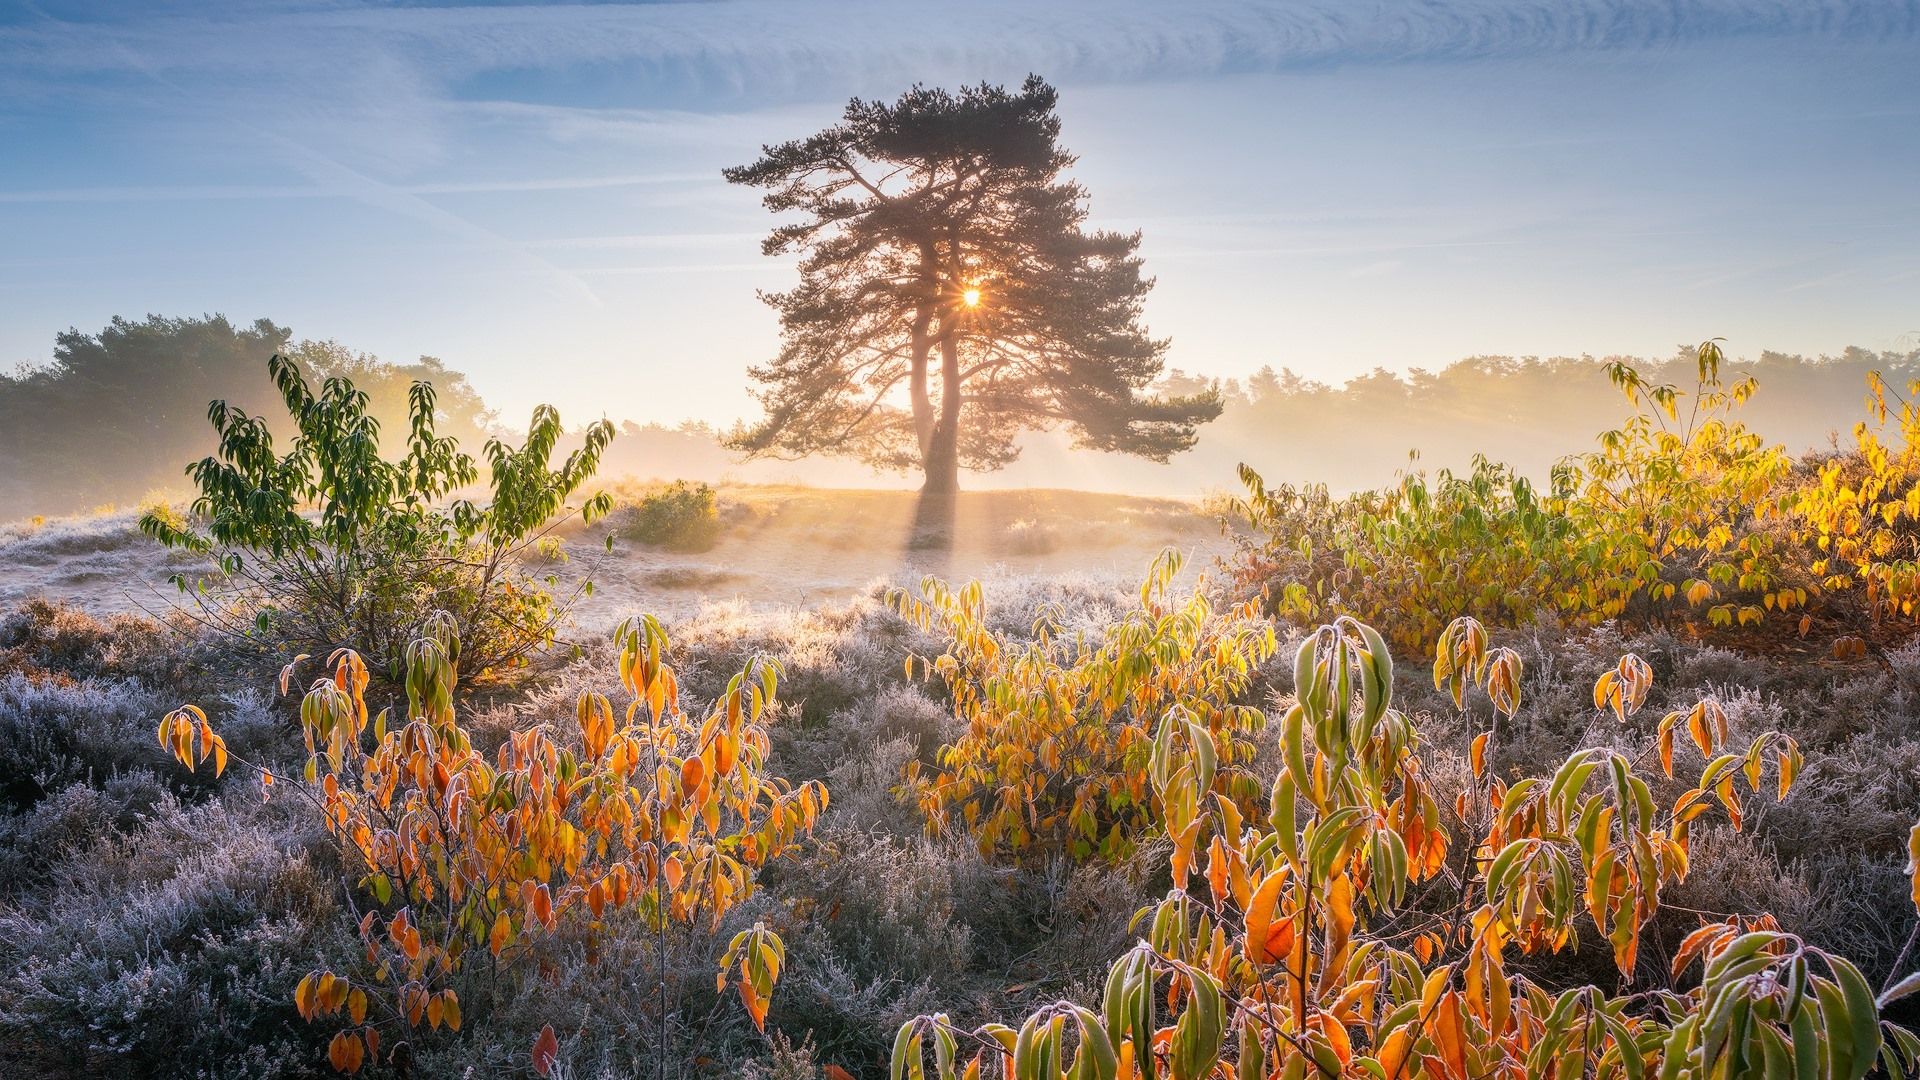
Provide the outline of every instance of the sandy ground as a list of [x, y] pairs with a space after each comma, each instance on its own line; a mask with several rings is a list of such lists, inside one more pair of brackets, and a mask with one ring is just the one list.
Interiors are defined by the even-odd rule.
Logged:
[[[620, 518], [569, 531], [566, 561], [534, 570], [557, 575], [563, 589], [589, 578], [595, 589], [576, 606], [575, 619], [583, 629], [600, 628], [641, 610], [676, 619], [710, 604], [733, 603], [754, 611], [806, 608], [845, 600], [882, 582], [913, 583], [928, 573], [954, 580], [1077, 576], [1103, 581], [1136, 582], [1156, 553], [1171, 546], [1187, 554], [1190, 571], [1209, 568], [1231, 545], [1213, 518], [1194, 503], [1058, 490], [966, 492], [947, 504], [924, 504], [915, 492], [744, 486], [721, 489], [719, 504], [724, 533], [711, 551], [676, 553], [617, 538], [610, 553], [604, 539]], [[200, 558], [165, 551], [139, 534], [134, 511], [0, 525], [0, 607], [37, 595], [104, 613], [131, 611], [163, 612], [180, 599], [168, 578], [204, 568]]]

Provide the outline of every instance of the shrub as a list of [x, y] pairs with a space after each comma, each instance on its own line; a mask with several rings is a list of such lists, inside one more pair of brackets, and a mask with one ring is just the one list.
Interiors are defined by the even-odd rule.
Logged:
[[[1920, 615], [1920, 562], [1914, 558], [1916, 536], [1920, 536], [1920, 406], [1890, 388], [1877, 370], [1869, 375], [1871, 419], [1880, 427], [1887, 423], [1889, 397], [1895, 399], [1899, 441], [1886, 445], [1867, 420], [1856, 425], [1854, 452], [1836, 455], [1819, 464], [1817, 477], [1805, 486], [1795, 510], [1818, 554], [1811, 568], [1827, 589], [1839, 591], [1859, 586], [1871, 617]], [[1908, 385], [1909, 394], [1920, 398], [1920, 380]]]
[[189, 808], [166, 800], [156, 805], [141, 828], [122, 837], [98, 838], [63, 867], [55, 895], [31, 894], [0, 908], [0, 1071], [10, 1077], [184, 1077], [269, 1079], [311, 1076], [316, 1056], [284, 988], [317, 962], [340, 962], [354, 946], [338, 915], [338, 889], [305, 850], [314, 836], [277, 807], [233, 810], [218, 803]]
[[[438, 435], [434, 387], [424, 381], [413, 384], [405, 455], [394, 462], [381, 457], [379, 421], [369, 412], [369, 397], [344, 376], [329, 377], [316, 394], [293, 361], [276, 353], [268, 369], [299, 434], [280, 455], [265, 421], [216, 400], [207, 412], [220, 440], [219, 453], [187, 467], [200, 495], [193, 504], [194, 522], [184, 528], [172, 512], [149, 511], [140, 520], [141, 529], [165, 545], [215, 555], [222, 577], [252, 608], [251, 626], [223, 604], [207, 607], [209, 617], [233, 634], [325, 653], [348, 643], [392, 669], [428, 609], [452, 611], [467, 643], [459, 664], [469, 674], [512, 664], [550, 641], [566, 607], [516, 567], [519, 557], [547, 537], [573, 494], [592, 476], [613, 429], [605, 420], [588, 427], [584, 445], [555, 470], [548, 463], [562, 430], [558, 414], [546, 405], [534, 410], [526, 442], [516, 449], [496, 439], [486, 443], [491, 501], [482, 507], [464, 498], [443, 506], [442, 501], [478, 478], [478, 469], [452, 438]], [[598, 494], [578, 508], [589, 519], [605, 513], [611, 500]]]
[[45, 798], [76, 784], [103, 786], [112, 779], [163, 765], [166, 758], [155, 750], [150, 736], [154, 716], [161, 711], [155, 696], [131, 681], [91, 680], [81, 683], [31, 679], [17, 673], [0, 678], [0, 796], [10, 812], [30, 810]]
[[1251, 527], [1239, 537], [1235, 576], [1245, 591], [1263, 593], [1271, 610], [1302, 620], [1346, 614], [1384, 624], [1402, 648], [1430, 648], [1446, 612], [1462, 612], [1502, 625], [1522, 625], [1550, 612], [1586, 624], [1626, 617], [1643, 626], [1681, 622], [1743, 627], [1808, 604], [1814, 567], [1793, 555], [1792, 511], [1797, 501], [1789, 456], [1737, 422], [1733, 413], [1756, 389], [1751, 378], [1723, 384], [1721, 349], [1711, 340], [1696, 348], [1697, 382], [1691, 391], [1652, 382], [1627, 364], [1611, 364], [1607, 372], [1635, 410], [1625, 424], [1598, 437], [1599, 449], [1562, 460], [1544, 494], [1506, 467], [1476, 457], [1471, 473], [1406, 474], [1395, 488], [1335, 499], [1323, 488], [1267, 487], [1257, 471], [1241, 466], [1247, 495], [1230, 503], [1230, 521]]
[[183, 627], [163, 625], [147, 619], [121, 614], [102, 619], [72, 606], [32, 597], [0, 617], [0, 671], [13, 670], [30, 675], [49, 674], [78, 679], [100, 677], [174, 683], [188, 681], [200, 667], [200, 644]]
[[665, 487], [648, 493], [632, 506], [630, 519], [621, 527], [621, 535], [638, 542], [682, 552], [701, 552], [712, 549], [721, 532], [715, 490], [708, 484], [676, 480]]
[[676, 629], [677, 636], [700, 661], [687, 665], [684, 682], [700, 696], [720, 693], [725, 676], [759, 652], [781, 657], [784, 708], [804, 727], [815, 728], [900, 678], [900, 652], [912, 635], [904, 623], [871, 595], [848, 604], [801, 612], [751, 612], [738, 603], [708, 605]]
[[1005, 532], [1006, 543], [1009, 551], [1017, 555], [1043, 555], [1057, 551], [1061, 543], [1061, 531], [1054, 522], [1031, 519], [1019, 519], [1008, 525]]
[[169, 796], [167, 788], [154, 772], [137, 770], [98, 780], [96, 784], [76, 783], [50, 793], [25, 810], [0, 816], [0, 899], [42, 896], [52, 880], [74, 861], [88, 857], [101, 842], [136, 834]]
[[796, 973], [775, 1007], [775, 1021], [785, 1030], [810, 1032], [823, 1060], [860, 1069], [880, 1066], [891, 1031], [910, 1017], [972, 991], [977, 975], [976, 927], [1010, 923], [1011, 889], [968, 851], [952, 852], [938, 841], [877, 835], [846, 827], [827, 830], [810, 850], [781, 869], [776, 887], [794, 898], [804, 918], [787, 937]]
[[140, 518], [152, 517], [167, 529], [175, 531], [184, 531], [190, 528], [191, 524], [187, 515], [164, 491], [152, 490], [142, 497], [137, 508]]
[[[1503, 782], [1485, 771], [1493, 726], [1471, 739], [1471, 784], [1454, 802], [1462, 843], [1439, 822], [1420, 762], [1421, 731], [1391, 705], [1392, 662], [1380, 635], [1347, 618], [1310, 634], [1296, 656], [1295, 700], [1280, 727], [1281, 758], [1265, 814], [1242, 815], [1232, 801], [1206, 797], [1221, 752], [1215, 737], [1177, 709], [1162, 718], [1151, 755], [1152, 813], [1176, 844], [1172, 889], [1137, 916], [1144, 937], [1112, 966], [1101, 1001], [1048, 1003], [1016, 1023], [967, 1029], [936, 1013], [903, 1023], [892, 1050], [894, 1075], [934, 1075], [1059, 1080], [1069, 1077], [1374, 1077], [1823, 1075], [1861, 1079], [1879, 1064], [1898, 1076], [1920, 1062], [1920, 1039], [1879, 1019], [1883, 1003], [1920, 988], [1920, 977], [1903, 980], [1878, 999], [1856, 966], [1783, 930], [1766, 914], [1704, 923], [1683, 940], [1668, 967], [1672, 985], [1700, 965], [1698, 986], [1612, 993], [1591, 985], [1556, 992], [1512, 970], [1524, 955], [1552, 956], [1577, 941], [1576, 919], [1604, 935], [1623, 984], [1643, 978], [1639, 942], [1668, 889], [1687, 876], [1692, 831], [1718, 810], [1737, 831], [1749, 807], [1734, 785], [1789, 791], [1800, 763], [1797, 746], [1774, 732], [1732, 748], [1725, 719], [1710, 700], [1660, 720], [1658, 741], [1633, 754], [1599, 746], [1575, 753], [1548, 776]], [[1517, 653], [1490, 649], [1479, 626], [1462, 619], [1443, 632], [1433, 677], [1459, 701], [1472, 686], [1484, 688], [1499, 715], [1513, 715], [1521, 680]], [[1593, 700], [1623, 721], [1644, 705], [1651, 672], [1630, 655], [1601, 676]], [[1668, 807], [1638, 766], [1658, 752], [1667, 778], [1674, 776], [1667, 739], [1683, 730], [1707, 764]], [[1913, 896], [1920, 903], [1920, 866], [1912, 867]]]
[[[460, 1025], [481, 990], [497, 990], [503, 970], [550, 964], [563, 920], [590, 951], [626, 913], [655, 934], [702, 924], [712, 929], [754, 889], [754, 871], [811, 830], [828, 797], [818, 782], [792, 786], [766, 771], [767, 736], [760, 723], [777, 690], [778, 668], [758, 659], [735, 676], [703, 721], [684, 714], [664, 632], [651, 617], [623, 625], [615, 635], [621, 685], [631, 698], [620, 723], [608, 697], [588, 691], [576, 701], [577, 747], [546, 726], [514, 732], [489, 764], [453, 711], [459, 643], [451, 617], [439, 612], [407, 651], [406, 721], [390, 728], [386, 712], [370, 718], [363, 695], [370, 677], [358, 655], [343, 649], [301, 702], [301, 721], [309, 752], [301, 793], [319, 813], [358, 892], [364, 958], [343, 974], [317, 968], [300, 979], [292, 997], [302, 1018], [335, 1028], [328, 1057], [337, 1070], [353, 1072], [405, 1040]], [[752, 1019], [762, 1025], [785, 949], [775, 933], [758, 924], [737, 934], [720, 963], [721, 985], [733, 980]], [[167, 715], [158, 732], [161, 744], [189, 768], [210, 761], [217, 775], [230, 756], [203, 714], [190, 705]], [[664, 956], [655, 955], [657, 1054], [665, 1054], [669, 1012]], [[533, 1067], [545, 1075], [559, 1051], [549, 1028], [534, 1043]], [[260, 769], [265, 791], [276, 782], [272, 772]]]
[[[1784, 450], [1744, 427], [1732, 414], [1758, 387], [1750, 376], [1725, 386], [1719, 373], [1724, 357], [1716, 342], [1706, 341], [1696, 348], [1697, 383], [1690, 395], [1671, 384], [1654, 384], [1624, 362], [1611, 364], [1607, 372], [1636, 410], [1622, 427], [1599, 435], [1600, 449], [1564, 461], [1554, 470], [1559, 510], [1571, 520], [1576, 541], [1568, 569], [1588, 578], [1563, 585], [1562, 610], [1588, 612], [1603, 618], [1636, 613], [1643, 623], [1664, 621], [1677, 610], [1700, 609], [1713, 627], [1761, 622], [1766, 612], [1794, 610], [1807, 604], [1805, 572], [1784, 558], [1767, 523], [1781, 520], [1796, 500], [1789, 483], [1793, 463]], [[1682, 421], [1681, 400], [1693, 397]]]
[[955, 590], [935, 579], [924, 580], [919, 598], [898, 591], [892, 601], [910, 621], [950, 639], [939, 658], [911, 657], [906, 666], [942, 679], [967, 730], [929, 769], [910, 764], [907, 779], [933, 829], [958, 824], [977, 841], [983, 854], [1063, 851], [1076, 858], [1125, 858], [1147, 831], [1150, 800], [1146, 767], [1154, 740], [1153, 723], [1171, 709], [1204, 732], [1219, 756], [1206, 790], [1248, 807], [1259, 797], [1244, 768], [1255, 752], [1250, 737], [1264, 719], [1258, 710], [1238, 702], [1258, 668], [1277, 648], [1273, 628], [1245, 604], [1217, 613], [1200, 586], [1180, 602], [1168, 597], [1182, 559], [1171, 551], [1157, 558], [1139, 592], [1139, 604], [1098, 634], [1068, 634], [1046, 613], [1035, 622], [1031, 640], [1016, 641], [991, 628], [978, 582]]
[[1476, 457], [1469, 475], [1442, 470], [1434, 478], [1418, 472], [1403, 475], [1396, 487], [1335, 500], [1324, 486], [1268, 488], [1259, 473], [1243, 465], [1240, 472], [1247, 496], [1229, 502], [1229, 513], [1252, 528], [1235, 536], [1239, 551], [1235, 574], [1249, 589], [1267, 589], [1268, 610], [1304, 622], [1345, 613], [1386, 621], [1401, 646], [1432, 643], [1444, 624], [1439, 612], [1463, 609], [1501, 625], [1522, 625], [1553, 608], [1557, 549], [1566, 542], [1571, 526], [1529, 482], [1504, 466]]

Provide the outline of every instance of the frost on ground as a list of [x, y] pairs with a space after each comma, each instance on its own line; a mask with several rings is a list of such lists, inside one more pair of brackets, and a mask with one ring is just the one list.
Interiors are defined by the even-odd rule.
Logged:
[[[578, 630], [592, 635], [641, 610], [679, 621], [712, 604], [736, 604], [750, 612], [811, 608], [867, 593], [879, 580], [911, 585], [928, 573], [953, 580], [1070, 577], [1114, 583], [1135, 582], [1155, 553], [1171, 547], [1188, 555], [1189, 574], [1208, 567], [1231, 546], [1213, 517], [1195, 503], [1084, 492], [1033, 490], [964, 493], [949, 503], [925, 504], [915, 492], [740, 486], [720, 490], [721, 535], [710, 551], [678, 552], [616, 537], [609, 552], [606, 539], [620, 530], [619, 515], [589, 527], [569, 527], [562, 555], [533, 568], [554, 577], [561, 596], [590, 580], [593, 593], [581, 596], [574, 613]], [[39, 596], [101, 614], [142, 611], [158, 616], [186, 601], [169, 579], [206, 571], [204, 559], [166, 550], [139, 534], [137, 510], [0, 524], [0, 608]], [[623, 495], [636, 486], [615, 484]]]

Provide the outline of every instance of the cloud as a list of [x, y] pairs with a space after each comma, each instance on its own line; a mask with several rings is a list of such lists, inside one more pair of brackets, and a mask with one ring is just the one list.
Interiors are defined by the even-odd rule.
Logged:
[[[721, 185], [714, 171], [763, 139], [812, 130], [848, 95], [891, 96], [911, 81], [1010, 80], [1035, 70], [1064, 85], [1197, 81], [1221, 74], [1431, 65], [1445, 81], [1472, 62], [1548, 58], [1531, 69], [1564, 71], [1578, 58], [1673, 52], [1693, 58], [1735, 43], [1847, 45], [1846, 55], [1899, 56], [1920, 40], [1920, 0], [982, 0], [934, 5], [901, 0], [752, 0], [556, 7], [391, 7], [323, 0], [270, 0], [271, 5], [169, 2], [75, 22], [33, 17], [0, 20], [0, 140], [13, 122], [45, 141], [9, 175], [35, 189], [0, 193], [0, 204], [79, 202], [350, 198], [436, 229], [572, 296], [615, 295], [622, 275], [744, 272], [771, 264], [733, 261], [748, 195]], [[1415, 272], [1434, 248], [1458, 257], [1503, 255], [1518, 244], [1513, 191], [1503, 186], [1478, 213], [1434, 216], [1429, 206], [1271, 213], [1151, 214], [1126, 222], [1149, 227], [1155, 261], [1338, 257], [1354, 276]], [[630, 188], [603, 200], [540, 199], [541, 213], [516, 217], [511, 201], [441, 198], [468, 193]], [[1558, 132], [1482, 140], [1477, 151], [1512, 158], [1524, 144], [1620, 135]], [[625, 221], [642, 201], [657, 214], [641, 226], [661, 235], [582, 237], [598, 220]], [[93, 153], [110, 143], [132, 168], [107, 172]], [[692, 260], [692, 265], [568, 266], [572, 261], [646, 263], [652, 258]], [[1222, 89], [1221, 108], [1272, 109], [1276, 102], [1231, 100]], [[1559, 185], [1544, 197], [1557, 206], [1569, 196]], [[671, 200], [685, 212], [656, 213]]]
[[[584, 280], [496, 232], [437, 205], [421, 195], [379, 179], [316, 147], [304, 137], [298, 137], [286, 118], [276, 125], [243, 113], [222, 117], [218, 123], [278, 151], [282, 158], [316, 187], [421, 223], [444, 234], [493, 251], [546, 283], [555, 291], [600, 307], [600, 298]], [[101, 44], [102, 55], [117, 56], [128, 72], [147, 84], [148, 92], [191, 101], [194, 95], [191, 85], [162, 64], [122, 42], [109, 40]], [[56, 21], [28, 5], [41, 16], [42, 24], [66, 28], [71, 24]]]
[[[137, 185], [129, 186], [96, 186], [0, 191], [0, 203], [100, 203], [357, 198], [361, 190], [359, 185], [177, 185], [167, 186]], [[677, 173], [534, 178], [493, 181], [451, 182], [388, 185], [394, 193], [416, 196], [451, 194], [563, 191], [706, 183], [713, 181], [711, 173]]]
[[536, 248], [645, 250], [699, 248], [736, 248], [757, 249], [759, 242], [765, 237], [765, 232], [735, 232], [731, 233], [672, 233], [605, 235], [551, 238], [528, 242], [526, 246]]
[[1394, 259], [1386, 259], [1371, 262], [1354, 268], [1346, 272], [1346, 278], [1354, 279], [1391, 274], [1399, 270], [1405, 265], [1402, 260]]
[[295, 141], [274, 137], [292, 163], [316, 183], [337, 189], [366, 204], [422, 223], [447, 235], [490, 249], [551, 284], [557, 294], [573, 296], [597, 307], [602, 301], [583, 279], [497, 233], [393, 185], [382, 183]]
[[998, 0], [936, 5], [864, 0], [809, 4], [764, 0], [553, 7], [377, 7], [325, 4], [254, 15], [245, 7], [117, 22], [45, 23], [0, 28], [0, 68], [12, 67], [16, 78], [113, 70], [117, 65], [103, 38], [137, 53], [149, 64], [183, 76], [327, 79], [349, 87], [397, 57], [409, 72], [446, 86], [496, 72], [535, 72], [601, 64], [685, 81], [710, 95], [765, 99], [957, 73], [967, 78], [1040, 70], [1060, 80], [1127, 80], [1346, 63], [1405, 63], [1788, 37], [1892, 43], [1920, 37], [1920, 0], [1871, 0], [1819, 4], [1798, 0], [1220, 0], [1067, 0], [1046, 4]]
[[[336, 0], [276, 1], [266, 7], [229, 1], [199, 6], [176, 4], [74, 22], [43, 16], [0, 26], [0, 117], [90, 109], [131, 124], [159, 113], [182, 125], [217, 116], [288, 136], [366, 173], [391, 180], [416, 176], [455, 157], [461, 140], [483, 132], [543, 142], [695, 148], [752, 145], [765, 131], [770, 107], [893, 93], [913, 81], [1007, 80], [1037, 70], [1062, 83], [1190, 79], [1221, 73], [1440, 62], [1717, 44], [1745, 39], [1796, 39], [1897, 46], [1920, 39], [1920, 0], [1211, 0], [977, 0], [931, 4], [892, 0], [727, 0], [629, 5], [392, 7]], [[149, 79], [162, 79], [183, 95], [173, 105], [149, 100]]]

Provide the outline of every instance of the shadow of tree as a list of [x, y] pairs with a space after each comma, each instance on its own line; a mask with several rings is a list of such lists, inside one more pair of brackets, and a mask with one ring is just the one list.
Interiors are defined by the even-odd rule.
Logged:
[[959, 515], [959, 496], [955, 493], [921, 492], [916, 504], [912, 521], [903, 546], [902, 567], [917, 570], [920, 574], [942, 577], [950, 577]]

